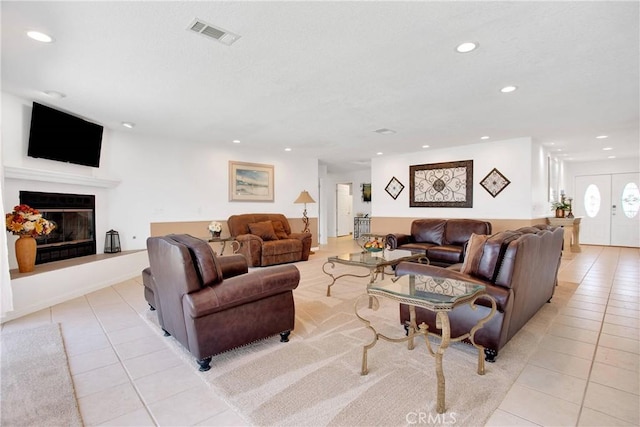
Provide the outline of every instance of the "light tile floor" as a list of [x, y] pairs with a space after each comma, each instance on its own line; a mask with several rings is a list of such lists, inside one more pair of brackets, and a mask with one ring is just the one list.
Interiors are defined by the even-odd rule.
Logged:
[[[488, 421], [488, 426], [640, 426], [639, 412], [640, 250], [628, 248], [583, 246], [583, 252], [570, 259], [563, 259], [559, 280], [580, 284], [563, 309], [499, 407]], [[57, 321], [61, 325], [82, 416], [86, 425], [139, 426], [181, 426], [196, 425], [219, 426], [238, 426], [249, 424], [200, 380], [195, 366], [188, 366], [162, 343], [162, 339], [146, 325], [139, 315], [148, 309], [143, 293], [141, 278], [135, 278], [3, 324], [2, 331], [32, 327]], [[340, 238], [322, 246], [314, 256], [321, 257], [351, 250], [355, 242], [347, 238]]]

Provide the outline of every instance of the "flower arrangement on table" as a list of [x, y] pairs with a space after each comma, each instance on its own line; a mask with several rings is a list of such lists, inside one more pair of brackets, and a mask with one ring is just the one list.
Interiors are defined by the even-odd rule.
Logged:
[[209, 222], [208, 229], [214, 237], [219, 237], [221, 233], [222, 229], [222, 224], [216, 221]]
[[55, 223], [42, 217], [42, 214], [37, 210], [25, 204], [22, 204], [14, 207], [14, 212], [6, 214], [6, 229], [15, 235], [35, 237], [51, 233], [56, 227]]

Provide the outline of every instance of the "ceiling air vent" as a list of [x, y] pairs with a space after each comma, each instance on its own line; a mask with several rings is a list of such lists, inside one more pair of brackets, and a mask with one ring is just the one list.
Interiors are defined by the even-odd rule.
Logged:
[[226, 45], [231, 45], [240, 38], [240, 36], [225, 30], [219, 27], [214, 26], [196, 18], [190, 25], [187, 29], [190, 31], [197, 33], [205, 37], [216, 40]]

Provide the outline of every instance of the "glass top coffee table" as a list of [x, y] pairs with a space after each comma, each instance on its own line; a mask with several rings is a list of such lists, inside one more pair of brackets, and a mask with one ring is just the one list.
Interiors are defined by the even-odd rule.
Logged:
[[[484, 348], [474, 342], [474, 334], [496, 313], [496, 301], [488, 295], [484, 286], [474, 283], [449, 278], [418, 275], [405, 275], [398, 277], [389, 277], [378, 282], [370, 284], [367, 288], [367, 293], [357, 300], [354, 307], [356, 315], [374, 335], [373, 341], [363, 347], [362, 369], [361, 374], [365, 376], [368, 372], [367, 363], [367, 351], [375, 345], [380, 338], [392, 342], [408, 342], [408, 349], [412, 350], [414, 346], [414, 336], [419, 335], [424, 336], [427, 349], [430, 355], [435, 357], [435, 364], [437, 380], [437, 401], [436, 408], [438, 413], [445, 413], [445, 382], [442, 364], [444, 352], [451, 342], [461, 341], [467, 339], [478, 349], [478, 366], [477, 373], [483, 376], [485, 371], [484, 360]], [[409, 305], [410, 321], [407, 336], [399, 338], [391, 338], [377, 332], [368, 320], [358, 313], [358, 305], [362, 297], [369, 297], [369, 309], [376, 310], [379, 305], [378, 296]], [[476, 301], [481, 297], [488, 299], [491, 303], [491, 311], [487, 316], [479, 320], [469, 332], [452, 339], [449, 321], [448, 312], [461, 305], [469, 304], [474, 310]], [[441, 330], [440, 334], [429, 331], [426, 323], [416, 326], [416, 318], [415, 307], [420, 307], [435, 312], [437, 328]], [[428, 336], [438, 337], [440, 341], [439, 347], [434, 350]]]
[[[392, 267], [403, 261], [415, 261], [428, 264], [428, 260], [424, 254], [420, 254], [404, 250], [390, 250], [386, 248], [377, 252], [371, 252], [364, 250], [360, 252], [347, 253], [329, 257], [322, 268], [323, 272], [331, 277], [332, 281], [327, 288], [327, 296], [331, 296], [331, 288], [335, 283], [339, 279], [347, 276], [360, 278], [369, 277], [369, 285], [375, 282], [379, 273], [384, 279], [385, 267]], [[333, 274], [333, 271], [326, 271], [329, 266], [335, 270], [335, 264], [349, 265], [361, 267], [369, 269], [369, 273], [361, 275], [350, 273], [346, 273], [338, 275]]]

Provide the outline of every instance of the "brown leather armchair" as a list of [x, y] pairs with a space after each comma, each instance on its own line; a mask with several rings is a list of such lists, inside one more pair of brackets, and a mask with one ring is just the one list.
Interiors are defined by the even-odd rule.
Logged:
[[[541, 225], [510, 231], [504, 231], [488, 237], [485, 242], [479, 245], [476, 254], [466, 254], [478, 261], [463, 272], [452, 269], [402, 261], [396, 268], [396, 275], [417, 274], [451, 278], [485, 285], [488, 294], [496, 300], [497, 312], [475, 335], [475, 342], [485, 347], [485, 354], [487, 362], [494, 362], [499, 350], [532, 318], [543, 305], [551, 300], [555, 289], [561, 258], [563, 238], [563, 229]], [[464, 335], [482, 318], [488, 315], [491, 305], [487, 299], [479, 299], [477, 310], [467, 305], [460, 305], [449, 313], [451, 337]], [[426, 323], [431, 331], [439, 333], [434, 313], [424, 309], [416, 308], [416, 324]], [[409, 319], [408, 305], [400, 304], [400, 320], [404, 325]]]
[[[240, 256], [218, 258], [206, 241], [187, 235], [169, 235], [161, 237], [151, 237], [146, 240], [150, 264], [150, 274], [147, 278], [155, 288], [150, 296], [158, 311], [161, 325], [166, 335], [171, 335], [190, 351], [200, 366], [201, 371], [209, 370], [212, 356], [245, 344], [277, 334], [281, 335], [281, 341], [286, 342], [294, 324], [295, 309], [292, 291], [299, 285], [300, 273], [294, 265], [272, 267], [247, 274], [246, 260]], [[225, 278], [221, 265], [226, 265], [229, 276]], [[221, 263], [220, 258], [232, 258]]]

